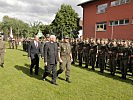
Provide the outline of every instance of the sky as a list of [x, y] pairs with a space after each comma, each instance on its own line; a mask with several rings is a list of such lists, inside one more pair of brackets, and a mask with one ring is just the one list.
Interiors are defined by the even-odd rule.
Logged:
[[44, 24], [50, 24], [54, 19], [56, 14], [60, 8], [61, 4], [70, 4], [74, 10], [75, 10], [77, 14], [78, 12], [79, 17], [83, 18], [82, 17], [83, 15], [83, 11], [82, 7], [78, 6], [77, 5], [83, 2], [90, 1], [88, 0], [0, 0], [0, 21], [2, 21], [3, 16], [7, 15], [7, 16], [19, 19], [25, 21], [23, 22], [32, 23], [36, 21], [39, 21], [43, 23]]

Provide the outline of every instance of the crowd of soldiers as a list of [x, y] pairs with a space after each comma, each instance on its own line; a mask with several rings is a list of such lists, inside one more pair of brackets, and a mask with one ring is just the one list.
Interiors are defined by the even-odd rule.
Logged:
[[101, 73], [103, 73], [108, 67], [110, 72], [112, 76], [114, 76], [116, 72], [117, 68], [121, 73], [122, 74], [121, 78], [126, 79], [126, 76], [128, 71], [132, 73], [133, 76], [133, 41], [121, 40], [116, 40], [100, 39], [96, 39], [90, 38], [92, 39], [87, 39], [83, 40], [81, 37], [79, 40], [76, 40], [72, 39], [71, 42], [72, 50], [73, 62], [71, 63], [75, 64], [75, 62], [79, 62], [78, 63], [81, 68], [83, 64], [83, 60], [85, 63], [85, 68], [89, 68], [87, 67], [89, 66], [93, 67], [90, 69], [95, 70], [95, 68], [99, 68]]
[[[119, 70], [121, 72], [123, 80], [124, 79], [126, 79], [126, 76], [128, 71], [132, 73], [133, 76], [133, 41], [121, 40], [117, 40], [99, 39], [94, 39], [92, 38], [83, 40], [82, 38], [78, 39], [70, 39], [70, 43], [72, 48], [72, 54], [73, 60], [72, 64], [78, 63], [81, 68], [83, 64], [84, 61], [85, 65], [85, 68], [89, 68], [87, 67], [89, 66], [93, 67], [90, 69], [95, 70], [95, 68], [99, 68], [101, 73], [102, 73], [108, 68], [111, 74], [112, 75], [114, 76], [116, 72], [116, 70]], [[28, 46], [31, 40], [29, 39], [25, 39], [23, 42], [23, 50], [26, 51], [28, 50]], [[45, 39], [41, 41], [41, 42], [43, 46], [45, 42], [49, 41], [47, 37]]]
[[8, 39], [9, 49], [17, 49], [19, 44], [19, 42], [18, 38], [11, 38], [9, 37]]

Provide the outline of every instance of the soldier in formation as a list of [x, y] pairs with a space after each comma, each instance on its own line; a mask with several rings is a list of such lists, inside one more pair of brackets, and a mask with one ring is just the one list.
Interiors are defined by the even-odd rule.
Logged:
[[[80, 40], [76, 43], [73, 42], [76, 40], [73, 40], [71, 44], [72, 48], [72, 54], [74, 61], [75, 64], [76, 60], [80, 67], [85, 64], [85, 68], [88, 68], [88, 66], [91, 66], [93, 71], [95, 68], [99, 68], [101, 73], [103, 73], [107, 66], [109, 68], [110, 74], [114, 76], [116, 72], [117, 68], [119, 70], [123, 79], [126, 79], [126, 76], [128, 71], [132, 73], [133, 75], [133, 42], [129, 41], [120, 40], [116, 40], [100, 39], [96, 39], [96, 40], [92, 38], [83, 40], [81, 37]], [[78, 54], [78, 57], [75, 56], [75, 54]], [[77, 50], [75, 49], [77, 46]], [[75, 59], [76, 58], [78, 59]]]

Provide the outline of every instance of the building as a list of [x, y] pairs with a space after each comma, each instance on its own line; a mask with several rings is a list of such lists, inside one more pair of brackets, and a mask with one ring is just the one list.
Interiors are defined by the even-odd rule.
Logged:
[[133, 0], [92, 0], [85, 2], [78, 5], [78, 6], [82, 6], [83, 10], [83, 36], [84, 38], [89, 37], [98, 38], [121, 39], [133, 39], [133, 4]]

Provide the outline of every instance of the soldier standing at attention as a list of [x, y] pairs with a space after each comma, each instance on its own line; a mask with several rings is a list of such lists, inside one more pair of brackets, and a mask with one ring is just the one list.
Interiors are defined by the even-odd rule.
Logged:
[[69, 83], [71, 83], [70, 78], [70, 70], [72, 59], [71, 46], [69, 42], [69, 37], [67, 36], [65, 36], [64, 41], [60, 44], [58, 53], [60, 65], [60, 68], [57, 72], [57, 76], [62, 73], [65, 69], [66, 67], [66, 81]]
[[131, 42], [130, 49], [129, 62], [128, 63], [130, 64], [129, 68], [131, 69], [129, 69], [131, 72], [133, 77], [133, 42]]
[[98, 63], [100, 70], [101, 73], [103, 73], [105, 68], [105, 61], [106, 57], [105, 59], [106, 54], [105, 56], [107, 48], [106, 47], [104, 40], [101, 40], [101, 44], [100, 49], [98, 52], [99, 52]]
[[88, 68], [89, 62], [89, 54], [90, 48], [89, 39], [86, 39], [85, 41], [84, 48], [84, 52], [85, 64], [85, 68]]
[[83, 37], [81, 35], [80, 40], [78, 44], [78, 54], [79, 66], [82, 67], [83, 55], [83, 45], [84, 47]]
[[3, 40], [1, 34], [0, 37], [0, 53], [1, 61], [0, 66], [3, 67], [4, 67], [4, 58], [5, 48], [5, 44]]
[[72, 54], [73, 60], [72, 64], [75, 64], [77, 57], [77, 49], [76, 44], [77, 46], [76, 40], [73, 39], [71, 44], [72, 48]]
[[89, 53], [90, 59], [90, 65], [92, 66], [92, 70], [95, 70], [94, 66], [95, 67], [96, 60], [97, 46], [95, 40], [92, 40], [90, 43], [90, 49]]
[[110, 45], [108, 53], [109, 55], [109, 64], [111, 75], [113, 75], [114, 76], [116, 71], [117, 59], [118, 56], [117, 51], [117, 45], [116, 41], [113, 41]]
[[119, 48], [119, 55], [121, 56], [120, 63], [120, 68], [123, 80], [124, 79], [126, 79], [127, 70], [128, 66], [129, 58], [129, 50], [128, 45], [124, 40], [121, 44], [123, 45]]

